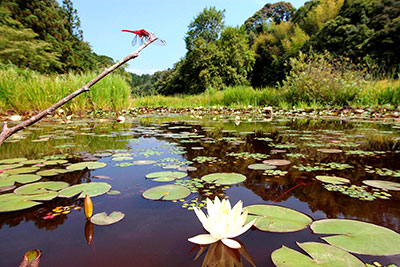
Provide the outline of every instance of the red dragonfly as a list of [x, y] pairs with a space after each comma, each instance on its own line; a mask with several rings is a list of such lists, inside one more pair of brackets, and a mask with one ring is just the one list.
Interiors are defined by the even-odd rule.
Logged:
[[[148, 32], [147, 31], [143, 29], [137, 30], [128, 30], [124, 29], [121, 31], [126, 32], [127, 32], [135, 34], [135, 36], [132, 41], [132, 46], [135, 46], [139, 39], [140, 46], [141, 45], [150, 40], [153, 36], [153, 34]], [[158, 39], [154, 42], [154, 44], [161, 45], [165, 45], [166, 43], [164, 40]]]

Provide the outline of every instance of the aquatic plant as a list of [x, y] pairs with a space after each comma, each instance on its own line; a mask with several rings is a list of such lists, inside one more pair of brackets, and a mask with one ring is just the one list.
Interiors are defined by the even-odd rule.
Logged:
[[221, 201], [216, 196], [214, 203], [207, 197], [207, 205], [208, 217], [201, 210], [194, 208], [196, 214], [203, 226], [210, 234], [201, 234], [188, 239], [191, 242], [202, 245], [211, 244], [220, 240], [227, 246], [231, 248], [238, 249], [241, 247], [240, 243], [232, 239], [231, 239], [244, 233], [255, 223], [255, 219], [245, 225], [244, 224], [248, 215], [247, 211], [242, 212], [243, 205], [240, 200], [232, 209], [229, 200], [225, 199]]

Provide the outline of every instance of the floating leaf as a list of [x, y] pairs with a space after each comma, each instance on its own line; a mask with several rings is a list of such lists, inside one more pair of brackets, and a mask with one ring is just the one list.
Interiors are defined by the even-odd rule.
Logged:
[[279, 159], [273, 159], [269, 160], [264, 160], [263, 163], [266, 164], [277, 166], [283, 166], [291, 164], [291, 162], [287, 160]]
[[37, 201], [46, 200], [51, 200], [57, 197], [58, 193], [56, 192], [47, 191], [42, 193], [33, 195], [19, 195], [12, 193], [11, 193], [0, 195], [0, 212], [5, 212], [21, 210], [33, 207], [34, 206], [42, 204], [41, 202], [37, 202]]
[[131, 157], [113, 157], [112, 160], [115, 161], [122, 161], [133, 160], [133, 158]]
[[42, 176], [52, 176], [68, 172], [67, 170], [63, 169], [48, 169], [50, 170], [45, 170], [37, 172], [36, 174]]
[[247, 222], [257, 219], [254, 225], [258, 229], [263, 231], [276, 232], [292, 232], [301, 230], [308, 226], [312, 221], [312, 219], [306, 215], [295, 210], [279, 206], [273, 205], [251, 205], [246, 207], [248, 211], [249, 215], [247, 219]]
[[16, 174], [20, 174], [36, 172], [38, 169], [39, 171], [39, 167], [21, 167], [23, 168], [18, 168], [9, 170], [5, 172], [5, 174], [12, 175]]
[[37, 249], [32, 250], [28, 251], [24, 254], [24, 256], [19, 266], [20, 267], [39, 267], [41, 254], [41, 251]]
[[168, 184], [169, 185], [164, 185], [151, 188], [147, 190], [142, 194], [144, 198], [154, 200], [173, 200], [182, 199], [188, 196], [191, 192], [188, 188], [184, 186]]
[[242, 182], [246, 180], [246, 176], [243, 175], [238, 173], [212, 173], [214, 174], [209, 174], [202, 177], [201, 179], [207, 182], [208, 183], [214, 183], [222, 185], [229, 185], [236, 184]]
[[324, 153], [340, 153], [343, 151], [339, 149], [317, 149], [317, 151]]
[[400, 183], [388, 181], [378, 180], [364, 180], [363, 183], [369, 186], [370, 186], [387, 190], [400, 191]]
[[23, 174], [19, 175], [13, 175], [5, 177], [0, 179], [0, 187], [2, 187], [13, 186], [15, 182], [17, 182], [23, 184], [24, 184], [37, 181], [41, 179], [42, 177], [38, 175], [30, 174]]
[[295, 267], [300, 266], [343, 266], [350, 267], [357, 266], [361, 267], [366, 266], [358, 258], [345, 251], [326, 244], [315, 242], [306, 242], [304, 243], [297, 243], [309, 256], [302, 254], [302, 253], [284, 246], [281, 248], [274, 251], [271, 255], [272, 260], [274, 264], [278, 267], [285, 266], [291, 266]]
[[315, 177], [316, 179], [325, 183], [334, 184], [343, 184], [350, 183], [350, 180], [349, 180], [345, 178], [333, 176], [329, 176], [321, 175], [322, 176], [317, 176]]
[[46, 193], [49, 191], [56, 191], [60, 190], [69, 186], [69, 184], [65, 182], [57, 181], [49, 181], [47, 182], [38, 182], [30, 184], [25, 185], [15, 189], [14, 193], [18, 195], [34, 195], [39, 194]]
[[89, 162], [81, 162], [72, 164], [65, 169], [73, 171], [79, 170], [90, 169], [90, 170], [102, 168], [106, 166], [107, 164], [103, 162], [91, 161], [87, 161]]
[[149, 179], [153, 179], [155, 181], [163, 182], [172, 181], [186, 177], [188, 175], [184, 172], [172, 171], [162, 171], [160, 172], [153, 172], [145, 175], [145, 177]]
[[186, 171], [184, 172], [189, 171], [196, 171], [197, 169], [196, 167], [190, 166], [182, 166], [178, 168], [178, 171]]
[[93, 215], [90, 220], [93, 224], [100, 225], [109, 225], [118, 222], [124, 218], [125, 214], [121, 212], [117, 211], [113, 211], [110, 215], [106, 216], [108, 215], [104, 212]]
[[152, 160], [135, 160], [137, 161], [133, 161], [132, 164], [135, 165], [148, 165], [156, 163], [156, 161]]
[[116, 190], [110, 190], [110, 191], [106, 193], [109, 195], [117, 195], [121, 193], [120, 191]]
[[334, 236], [322, 237], [323, 240], [336, 247], [355, 253], [380, 256], [398, 254], [400, 253], [400, 235], [394, 231], [384, 227], [360, 221], [343, 219], [325, 219], [323, 220], [316, 221], [311, 224], [312, 231], [317, 234], [334, 234]]
[[59, 193], [59, 197], [69, 198], [79, 194], [78, 198], [84, 198], [86, 194], [87, 195], [91, 197], [98, 196], [106, 193], [110, 190], [111, 186], [107, 183], [103, 182], [92, 182], [88, 183], [80, 184], [73, 185], [64, 189]]
[[248, 166], [249, 169], [256, 170], [269, 170], [274, 169], [277, 167], [275, 166], [267, 164], [259, 163], [258, 163], [256, 164], [252, 164]]
[[0, 160], [0, 164], [13, 164], [22, 162], [27, 160], [27, 158], [14, 158], [10, 159], [6, 159]]

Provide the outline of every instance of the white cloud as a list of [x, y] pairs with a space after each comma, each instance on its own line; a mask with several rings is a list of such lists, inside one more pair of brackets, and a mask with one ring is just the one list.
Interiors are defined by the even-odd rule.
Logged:
[[152, 74], [158, 71], [160, 71], [160, 69], [141, 69], [131, 68], [127, 68], [126, 71], [140, 75], [145, 74]]

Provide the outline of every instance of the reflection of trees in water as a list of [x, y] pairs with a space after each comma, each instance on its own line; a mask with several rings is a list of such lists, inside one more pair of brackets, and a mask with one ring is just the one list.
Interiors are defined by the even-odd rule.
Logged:
[[[186, 147], [187, 153], [183, 156], [190, 160], [198, 156], [212, 156], [222, 160], [213, 163], [193, 164], [199, 170], [188, 174], [192, 177], [201, 177], [209, 173], [218, 172], [237, 172], [247, 175], [247, 180], [243, 182], [243, 186], [247, 188], [267, 202], [272, 201], [283, 202], [293, 197], [307, 204], [312, 212], [322, 211], [329, 218], [340, 218], [357, 219], [385, 226], [400, 232], [400, 208], [396, 203], [400, 197], [400, 193], [392, 192], [393, 200], [363, 201], [346, 196], [338, 192], [328, 192], [321, 183], [313, 178], [317, 175], [335, 175], [348, 178], [356, 185], [361, 185], [363, 180], [370, 179], [379, 179], [392, 180], [387, 177], [383, 178], [376, 175], [366, 173], [364, 169], [366, 165], [382, 168], [398, 169], [395, 152], [389, 152], [383, 155], [369, 156], [345, 155], [344, 153], [332, 154], [320, 152], [314, 147], [303, 144], [320, 142], [330, 146], [329, 140], [341, 140], [342, 143], [351, 142], [361, 145], [356, 147], [343, 147], [331, 145], [331, 147], [345, 150], [392, 151], [398, 146], [392, 142], [392, 135], [385, 135], [363, 134], [357, 137], [359, 124], [336, 120], [324, 121], [296, 120], [292, 121], [285, 121], [285, 125], [290, 126], [291, 130], [305, 131], [313, 137], [306, 141], [299, 139], [303, 134], [287, 135], [285, 128], [276, 130], [269, 125], [270, 132], [256, 132], [257, 137], [267, 136], [275, 141], [269, 143], [254, 139], [254, 135], [241, 136], [230, 133], [222, 133], [220, 127], [212, 132], [204, 132], [196, 126], [197, 132], [218, 141], [222, 137], [238, 137], [247, 143], [233, 146], [230, 142], [220, 141], [210, 144], [200, 140], [194, 144], [181, 143], [180, 145]], [[291, 153], [303, 153], [307, 158], [290, 158], [283, 154], [270, 155], [270, 158], [286, 158], [292, 162], [291, 166], [278, 167], [279, 170], [291, 170], [286, 176], [276, 177], [262, 175], [262, 171], [255, 171], [247, 169], [248, 165], [257, 162], [252, 159], [243, 159], [227, 156], [228, 152], [270, 153], [274, 143], [294, 143], [298, 147], [287, 149]], [[331, 163], [331, 162], [351, 164], [354, 168], [342, 170], [337, 170], [302, 172], [291, 167], [300, 164], [314, 166], [318, 163]], [[386, 130], [385, 126], [373, 124], [368, 126], [381, 130]], [[193, 150], [189, 147], [202, 145], [205, 150]], [[347, 137], [345, 133], [354, 135], [356, 137]]]
[[[43, 204], [27, 209], [19, 211], [3, 213], [0, 214], [0, 230], [5, 224], [10, 227], [14, 227], [18, 225], [22, 222], [27, 222], [32, 221], [38, 229], [54, 230], [61, 225], [67, 220], [68, 214], [55, 216], [53, 219], [46, 220], [42, 218], [58, 206], [71, 206], [69, 205], [83, 206], [83, 200], [75, 198], [59, 198], [49, 201], [39, 201], [44, 203]], [[84, 182], [90, 182], [90, 170], [86, 169], [86, 170], [72, 172], [60, 175], [53, 178], [44, 179], [41, 181], [63, 181], [69, 183], [70, 185], [77, 184]], [[70, 212], [76, 212], [78, 211], [72, 210]]]

